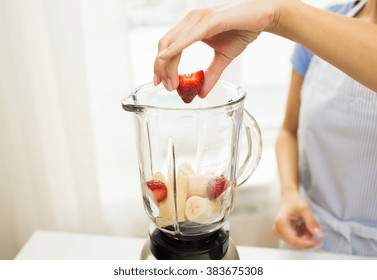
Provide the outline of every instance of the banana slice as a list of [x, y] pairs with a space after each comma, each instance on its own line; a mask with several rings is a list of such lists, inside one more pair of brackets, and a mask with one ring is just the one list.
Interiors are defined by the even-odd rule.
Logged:
[[200, 224], [211, 223], [215, 221], [219, 217], [221, 206], [221, 202], [217, 200], [216, 201], [212, 201], [206, 198], [198, 196], [192, 196], [187, 200], [186, 205], [185, 212], [187, 219], [193, 222], [200, 223]]
[[159, 210], [159, 217], [156, 218], [156, 224], [160, 227], [165, 227], [169, 225], [174, 224], [174, 221], [173, 216], [174, 212], [173, 191], [170, 185], [166, 183], [166, 180], [164, 176], [161, 172], [155, 172], [157, 173], [153, 174], [152, 178], [164, 182], [167, 187], [167, 195], [165, 199], [158, 204]]
[[161, 227], [164, 227], [169, 225], [174, 224], [175, 217], [174, 196], [174, 188], [172, 180], [169, 178], [167, 185], [166, 183], [167, 191], [167, 195], [165, 199], [159, 203], [159, 216], [156, 220], [157, 225]]
[[184, 173], [182, 174], [189, 176], [187, 175], [191, 175], [195, 174], [195, 173], [190, 164], [188, 163], [184, 163], [182, 164], [181, 164], [179, 168], [179, 172]]
[[161, 181], [166, 185], [166, 180], [164, 176], [161, 172], [155, 172], [157, 173], [153, 174], [152, 178], [156, 180], [160, 180]]
[[155, 221], [158, 227], [163, 228], [165, 228], [166, 227], [174, 224], [174, 221], [170, 219], [170, 220], [163, 217], [159, 217], [161, 216], [157, 217]]
[[185, 208], [187, 199], [188, 188], [189, 184], [189, 179], [188, 175], [193, 171], [190, 165], [188, 164], [182, 164], [178, 170], [177, 181], [177, 209], [178, 221], [181, 222], [186, 220], [185, 212]]
[[[173, 224], [177, 221], [182, 222], [186, 220], [185, 209], [187, 197], [189, 182], [188, 175], [194, 173], [193, 168], [187, 163], [183, 163], [179, 168], [177, 173], [176, 184], [176, 212], [175, 212], [174, 189], [174, 180], [173, 176], [168, 178], [167, 189], [167, 196], [159, 205], [159, 215], [161, 219], [156, 220], [159, 226], [166, 226]], [[159, 223], [161, 220], [161, 225]]]
[[208, 197], [207, 186], [208, 183], [211, 178], [212, 177], [206, 176], [201, 176], [193, 174], [192, 174], [188, 176], [190, 177], [189, 178], [188, 197], [195, 196]]

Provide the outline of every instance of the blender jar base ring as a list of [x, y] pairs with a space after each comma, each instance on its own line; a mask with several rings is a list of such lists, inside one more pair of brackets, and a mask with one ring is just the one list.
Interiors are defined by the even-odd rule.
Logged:
[[183, 240], [169, 235], [156, 228], [150, 235], [149, 249], [155, 258], [161, 260], [219, 260], [224, 258], [228, 252], [233, 254], [230, 258], [238, 259], [238, 254], [233, 243], [231, 250], [227, 249], [230, 247], [229, 231], [225, 231], [224, 229], [220, 229], [200, 239], [194, 238], [195, 239], [186, 238]]

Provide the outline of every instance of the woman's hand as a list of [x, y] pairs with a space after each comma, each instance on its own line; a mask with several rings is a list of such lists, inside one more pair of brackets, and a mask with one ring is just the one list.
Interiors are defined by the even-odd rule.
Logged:
[[319, 225], [312, 212], [309, 206], [302, 196], [297, 192], [283, 195], [281, 202], [281, 205], [273, 225], [273, 232], [276, 237], [283, 240], [292, 247], [298, 249], [304, 249], [321, 246], [320, 241], [311, 239], [314, 237], [322, 237], [323, 234], [319, 227]]
[[261, 32], [269, 28], [273, 25], [276, 14], [274, 0], [250, 0], [246, 1], [202, 9], [193, 10], [177, 25], [170, 30], [159, 42], [158, 49], [158, 54], [155, 60], [154, 69], [155, 75], [154, 80], [155, 86], [162, 81], [166, 89], [173, 90], [177, 88], [179, 84], [178, 75], [178, 66], [183, 49], [198, 41], [202, 41], [214, 50], [214, 57], [211, 63], [205, 72], [205, 82], [199, 95], [202, 99], [206, 96], [219, 79], [223, 71], [231, 62], [236, 57], [252, 42], [256, 39]]
[[304, 46], [318, 56], [341, 70], [352, 78], [374, 91], [377, 91], [376, 67], [377, 61], [377, 24], [340, 15], [318, 9], [298, 0], [245, 0], [240, 2], [191, 11], [181, 22], [170, 30], [160, 41], [154, 67], [154, 84], [158, 84], [162, 81], [167, 89], [171, 91], [177, 88], [179, 83], [177, 69], [183, 49], [198, 41], [202, 41], [214, 49], [214, 57], [205, 74], [205, 83], [199, 96], [204, 98], [215, 84], [226, 66], [245, 49], [247, 45], [257, 38], [262, 31], [267, 31], [286, 38]]

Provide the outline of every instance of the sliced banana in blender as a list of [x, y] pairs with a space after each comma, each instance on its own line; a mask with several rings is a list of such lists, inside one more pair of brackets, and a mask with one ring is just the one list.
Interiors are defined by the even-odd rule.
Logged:
[[221, 202], [218, 200], [212, 201], [207, 198], [205, 198], [198, 196], [191, 196], [186, 203], [185, 213], [188, 220], [198, 223], [203, 224], [214, 222], [219, 216], [220, 211], [221, 207]]
[[155, 180], [159, 180], [166, 184], [167, 190], [167, 194], [165, 199], [158, 204], [159, 210], [159, 215], [156, 219], [156, 224], [160, 227], [166, 227], [166, 226], [174, 224], [174, 206], [173, 195], [173, 191], [171, 187], [171, 184], [167, 184], [166, 181], [165, 177], [161, 172], [157, 172], [151, 177]]
[[164, 176], [161, 172], [157, 172], [153, 174], [152, 179], [157, 180], [159, 180], [166, 184], [166, 180]]
[[[156, 219], [156, 222], [160, 221], [165, 226], [169, 225], [174, 224], [176, 219], [178, 222], [182, 222], [186, 220], [185, 209], [187, 197], [189, 182], [188, 174], [194, 174], [192, 167], [187, 163], [183, 163], [179, 168], [177, 173], [176, 184], [176, 202], [174, 199], [174, 178], [169, 178], [167, 185], [167, 195], [166, 199], [162, 201], [159, 205], [159, 217], [162, 219]], [[175, 201], [176, 203], [176, 214], [175, 211]]]
[[192, 174], [188, 176], [190, 177], [189, 178], [188, 197], [195, 196], [208, 197], [207, 185], [211, 178], [210, 176], [203, 176]]
[[182, 164], [181, 164], [179, 168], [179, 172], [180, 172], [185, 175], [191, 175], [195, 174], [195, 173], [190, 164], [188, 163], [184, 163]]
[[189, 176], [193, 171], [190, 165], [186, 163], [180, 166], [178, 170], [177, 181], [177, 207], [178, 221], [181, 222], [186, 220], [185, 212], [185, 208], [187, 199], [188, 188], [189, 184]]
[[159, 203], [159, 216], [156, 220], [157, 225], [161, 227], [164, 227], [175, 223], [175, 217], [174, 196], [174, 188], [172, 180], [169, 179], [167, 185], [166, 183], [167, 189], [167, 194], [165, 199]]

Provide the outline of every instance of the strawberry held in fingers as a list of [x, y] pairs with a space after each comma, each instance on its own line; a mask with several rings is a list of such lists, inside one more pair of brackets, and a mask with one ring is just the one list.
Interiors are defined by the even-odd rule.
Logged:
[[203, 70], [201, 70], [194, 73], [179, 75], [179, 85], [177, 89], [177, 91], [179, 95], [185, 103], [189, 103], [197, 96], [201, 89], [203, 85], [204, 81], [204, 74]]
[[167, 194], [167, 188], [164, 182], [161, 181], [156, 179], [154, 179], [147, 182], [146, 183], [147, 187], [151, 190], [153, 195], [156, 202], [159, 203], [164, 200]]

